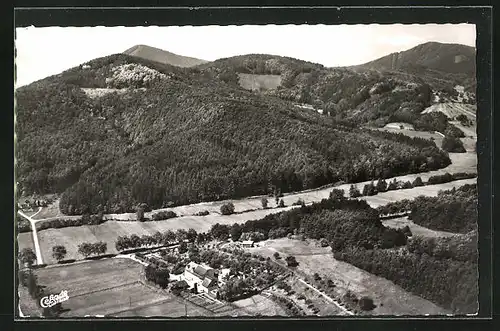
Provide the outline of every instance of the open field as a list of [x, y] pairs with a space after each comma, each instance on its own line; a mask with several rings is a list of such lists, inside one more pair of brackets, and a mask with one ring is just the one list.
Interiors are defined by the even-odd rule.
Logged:
[[106, 259], [98, 261], [89, 261], [72, 264], [37, 269], [36, 274], [39, 280], [39, 284], [44, 285], [47, 293], [56, 294], [63, 290], [68, 290], [69, 301], [64, 301], [62, 317], [75, 316], [82, 317], [86, 315], [109, 315], [126, 309], [132, 309], [165, 302], [171, 298], [144, 285], [139, 281], [142, 270], [142, 265], [126, 259]]
[[281, 83], [282, 79], [280, 75], [268, 75], [252, 74], [238, 73], [239, 81], [240, 86], [245, 89], [252, 90], [256, 90], [265, 89], [263, 90], [276, 89]]
[[384, 226], [398, 229], [403, 227], [408, 226], [414, 236], [433, 237], [448, 237], [453, 236], [456, 234], [449, 232], [433, 230], [421, 226], [416, 224], [410, 220], [406, 217], [397, 218], [384, 220], [382, 222]]
[[372, 313], [376, 315], [432, 314], [444, 314], [448, 312], [429, 301], [407, 292], [390, 281], [372, 274], [346, 263], [335, 260], [329, 248], [323, 248], [324, 254], [320, 253], [321, 248], [315, 247], [315, 241], [299, 241], [285, 238], [259, 243], [259, 247], [247, 249], [253, 253], [258, 253], [264, 256], [272, 256], [276, 251], [285, 256], [290, 254], [295, 256], [299, 264], [297, 271], [310, 277], [315, 273], [332, 279], [339, 289], [353, 291], [358, 297], [366, 295], [372, 298], [377, 306]]

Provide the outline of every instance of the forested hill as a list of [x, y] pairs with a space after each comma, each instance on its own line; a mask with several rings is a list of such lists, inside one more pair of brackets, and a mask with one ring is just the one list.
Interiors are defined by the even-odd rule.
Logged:
[[351, 128], [310, 110], [297, 108], [290, 102], [271, 96], [253, 93], [222, 79], [224, 71], [180, 68], [120, 54], [94, 60], [60, 74], [18, 89], [16, 93], [17, 103], [17, 180], [23, 193], [64, 192], [59, 205], [64, 213], [96, 212], [101, 207], [106, 213], [131, 211], [140, 203], [146, 203], [153, 208], [172, 205], [268, 193], [278, 189], [283, 192], [312, 188], [339, 181], [358, 181], [444, 167], [450, 163], [449, 158], [430, 141]]
[[251, 54], [218, 60], [195, 67], [208, 74], [212, 74], [235, 86], [254, 86], [261, 94], [278, 97], [299, 104], [309, 104], [338, 120], [347, 121], [356, 126], [372, 125], [381, 126], [391, 122], [404, 122], [414, 124], [420, 117], [421, 112], [432, 103], [433, 92], [446, 96], [455, 94], [454, 86], [458, 85], [467, 86], [471, 89], [475, 85], [474, 76], [470, 77], [465, 74], [455, 74], [417, 67], [404, 70], [390, 71], [371, 70], [366, 68], [327, 68], [321, 65], [285, 57], [259, 54]]
[[190, 67], [204, 63], [208, 62], [207, 61], [195, 58], [180, 55], [169, 52], [164, 50], [149, 46], [145, 45], [136, 45], [128, 49], [123, 52], [125, 54], [130, 55], [149, 60], [180, 67]]

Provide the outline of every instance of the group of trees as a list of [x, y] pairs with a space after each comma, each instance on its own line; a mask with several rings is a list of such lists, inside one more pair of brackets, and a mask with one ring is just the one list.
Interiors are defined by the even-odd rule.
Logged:
[[52, 256], [58, 261], [60, 261], [64, 259], [67, 253], [65, 246], [61, 245], [57, 245], [52, 247]]
[[166, 267], [162, 266], [157, 266], [153, 264], [148, 264], [145, 268], [144, 270], [146, 279], [158, 285], [162, 288], [166, 288], [168, 286], [170, 274], [168, 269]]
[[[146, 65], [171, 77], [161, 79], [146, 90], [129, 90], [125, 98], [113, 92], [98, 98], [89, 98], [80, 87], [107, 87], [106, 78], [115, 64], [135, 63], [135, 58], [120, 55], [90, 62], [90, 69], [76, 69], [17, 90], [18, 178], [22, 190], [28, 193], [61, 192], [60, 208], [66, 214], [97, 214], [100, 205], [104, 213], [135, 212], [138, 204], [144, 202], [153, 209], [166, 208], [175, 205], [269, 194], [274, 186], [284, 193], [312, 188], [339, 181], [354, 182], [409, 173], [424, 168], [428, 170], [440, 168], [450, 163], [449, 157], [432, 143], [423, 148], [422, 141], [401, 136], [345, 127], [334, 120], [295, 107], [289, 102], [243, 91], [238, 87], [205, 77], [193, 71], [158, 65]], [[300, 81], [316, 80], [313, 69]], [[188, 118], [190, 122], [189, 130], [182, 129]], [[351, 76], [347, 71], [338, 74]], [[357, 90], [355, 81], [351, 86]]]
[[34, 263], [36, 260], [36, 255], [34, 251], [30, 248], [25, 248], [21, 250], [18, 255], [18, 258], [21, 262], [29, 267], [31, 267]]
[[92, 255], [102, 255], [106, 253], [107, 249], [107, 243], [100, 241], [101, 242], [93, 243], [83, 243], [79, 245], [78, 246], [78, 253], [82, 255], [86, 258]]
[[427, 180], [427, 185], [432, 185], [451, 182], [452, 181], [466, 179], [476, 178], [478, 174], [474, 173], [454, 173], [452, 174], [446, 173], [442, 175], [436, 175], [429, 177], [428, 182]]
[[230, 203], [223, 204], [220, 208], [221, 214], [224, 215], [230, 215], [234, 213], [235, 208], [233, 203], [229, 202]]
[[55, 318], [59, 316], [63, 310], [62, 304], [58, 303], [51, 307], [42, 307], [40, 303], [42, 298], [48, 295], [45, 290], [45, 286], [41, 286], [38, 282], [38, 278], [34, 272], [30, 268], [22, 270], [19, 270], [18, 273], [19, 284], [24, 287], [26, 287], [31, 298], [35, 300], [36, 304], [42, 312], [42, 316], [50, 318]]
[[478, 212], [477, 205], [478, 207], [477, 185], [465, 185], [455, 190], [444, 191], [436, 197], [430, 197], [422, 196], [418, 197], [412, 202], [411, 211], [411, 220], [415, 223], [431, 229], [459, 233], [466, 233], [478, 228], [477, 227]]
[[175, 212], [171, 211], [162, 211], [160, 212], [159, 212], [152, 214], [152, 217], [153, 221], [157, 221], [164, 220], [177, 217], [177, 215]]

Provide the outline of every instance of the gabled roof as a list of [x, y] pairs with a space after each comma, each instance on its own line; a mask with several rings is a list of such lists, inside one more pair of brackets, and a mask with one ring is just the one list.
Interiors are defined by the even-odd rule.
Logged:
[[207, 277], [203, 280], [202, 285], [203, 287], [207, 288], [217, 285], [217, 282], [214, 280], [210, 278]]

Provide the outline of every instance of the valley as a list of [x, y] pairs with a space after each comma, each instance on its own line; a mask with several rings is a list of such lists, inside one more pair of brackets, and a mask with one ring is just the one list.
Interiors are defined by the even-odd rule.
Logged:
[[[262, 54], [236, 56], [209, 62], [137, 44], [123, 53], [96, 59], [17, 90], [18, 257], [22, 315], [27, 316], [52, 315], [64, 317], [105, 316], [123, 317], [156, 316], [171, 318], [206, 316], [284, 316], [443, 315], [472, 313], [477, 307], [477, 196], [476, 111], [471, 62], [466, 59], [455, 65], [421, 56], [443, 52], [446, 59], [470, 52], [470, 48], [430, 43], [353, 68], [333, 68], [292, 58]], [[43, 309], [29, 300], [68, 289], [69, 299], [53, 309]], [[450, 141], [459, 147], [448, 147]]]

